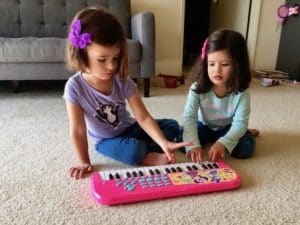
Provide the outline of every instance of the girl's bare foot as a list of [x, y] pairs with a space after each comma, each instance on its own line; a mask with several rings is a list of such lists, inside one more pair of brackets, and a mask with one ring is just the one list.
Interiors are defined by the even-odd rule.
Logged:
[[256, 129], [248, 129], [249, 132], [255, 137], [259, 136], [260, 135], [260, 131]]
[[169, 163], [167, 156], [163, 153], [150, 152], [152, 153], [148, 153], [142, 162], [142, 165], [148, 166], [161, 165], [165, 165]]

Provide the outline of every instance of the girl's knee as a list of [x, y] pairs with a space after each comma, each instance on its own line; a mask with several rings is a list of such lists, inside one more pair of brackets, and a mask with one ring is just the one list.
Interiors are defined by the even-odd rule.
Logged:
[[100, 153], [115, 160], [119, 161], [126, 164], [134, 165], [138, 164], [142, 161], [146, 154], [146, 144], [145, 142], [134, 139], [126, 139], [128, 140], [117, 141], [118, 144], [114, 143], [106, 142], [101, 144], [96, 145], [96, 150]]
[[129, 146], [125, 149], [124, 150], [124, 154], [122, 154], [122, 156], [120, 160], [121, 161], [124, 163], [132, 165], [136, 165], [140, 163], [144, 158], [146, 154], [146, 145], [145, 143], [141, 141], [137, 141], [136, 143]]
[[162, 120], [158, 120], [158, 122], [160, 129], [161, 129], [168, 140], [171, 141], [179, 139], [180, 136], [182, 136], [182, 132], [181, 128], [176, 120], [172, 119], [160, 119]]
[[162, 119], [158, 120], [158, 122], [159, 126], [163, 129], [170, 129], [170, 128], [178, 130], [179, 129], [179, 125], [177, 121], [173, 119]]
[[251, 137], [249, 137], [247, 138], [242, 140], [236, 147], [231, 154], [232, 157], [241, 159], [245, 159], [249, 158], [254, 154], [255, 148], [255, 139]]
[[233, 151], [231, 154], [232, 157], [240, 159], [247, 159], [251, 157], [253, 152], [247, 152], [237, 151]]

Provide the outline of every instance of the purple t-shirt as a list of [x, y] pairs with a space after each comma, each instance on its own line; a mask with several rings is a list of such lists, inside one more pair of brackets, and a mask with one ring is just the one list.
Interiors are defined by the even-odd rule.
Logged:
[[69, 78], [65, 86], [64, 94], [63, 96], [66, 101], [74, 104], [78, 104], [83, 110], [89, 136], [95, 145], [105, 138], [111, 138], [116, 136], [125, 131], [130, 126], [135, 123], [135, 119], [131, 117], [126, 108], [126, 99], [134, 94], [137, 88], [135, 83], [129, 78], [126, 80], [121, 80], [118, 75], [113, 75], [113, 92], [109, 95], [104, 95], [90, 86], [83, 77], [81, 71]]

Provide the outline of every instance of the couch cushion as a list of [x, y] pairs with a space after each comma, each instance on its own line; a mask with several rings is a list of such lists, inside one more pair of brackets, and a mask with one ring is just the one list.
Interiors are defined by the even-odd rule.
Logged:
[[141, 46], [139, 42], [135, 40], [129, 39], [127, 39], [127, 43], [129, 59], [129, 62], [136, 62], [141, 60]]
[[1, 17], [0, 22], [0, 36], [5, 37], [55, 37], [64, 38], [67, 34], [67, 28], [75, 14], [80, 10], [88, 6], [101, 6], [106, 8], [116, 16], [120, 22], [127, 36], [130, 37], [131, 30], [130, 27], [131, 9], [130, 0], [0, 0], [0, 13]]
[[[66, 39], [60, 38], [35, 38], [31, 37], [23, 38], [0, 38], [0, 48], [3, 51], [0, 51], [0, 62], [56, 62], [65, 62], [65, 49]], [[141, 47], [138, 41], [129, 39], [127, 39], [128, 50], [129, 54], [129, 62], [135, 62], [140, 61], [141, 57]]]
[[25, 38], [0, 38], [0, 62], [60, 62], [65, 62], [65, 49], [66, 39], [60, 38], [38, 38], [29, 37]]

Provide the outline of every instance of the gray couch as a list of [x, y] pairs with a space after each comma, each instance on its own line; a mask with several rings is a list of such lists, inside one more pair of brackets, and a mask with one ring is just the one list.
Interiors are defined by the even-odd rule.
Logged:
[[128, 38], [129, 60], [130, 64], [131, 76], [135, 81], [139, 78], [143, 78], [144, 88], [144, 96], [149, 97], [150, 79], [155, 74], [155, 22], [154, 15], [150, 12], [144, 12], [131, 16], [131, 9], [130, 0], [0, 0], [0, 80], [9, 80], [13, 81], [14, 89], [18, 89], [18, 80], [65, 80], [73, 73], [66, 70], [65, 61], [65, 46], [68, 27], [73, 17], [77, 11], [88, 6], [94, 6], [99, 5], [109, 9], [119, 20]]

